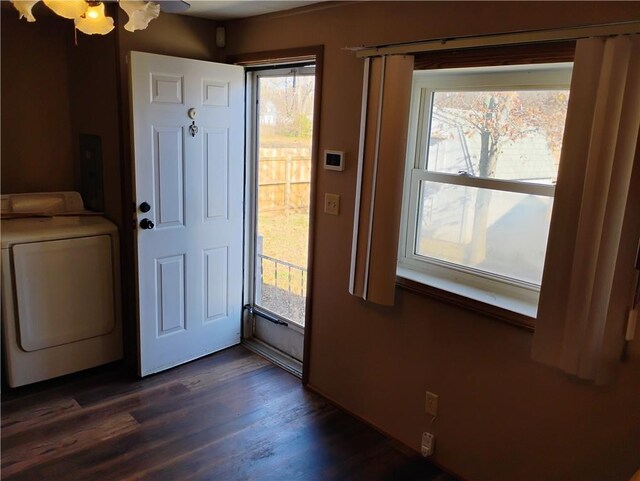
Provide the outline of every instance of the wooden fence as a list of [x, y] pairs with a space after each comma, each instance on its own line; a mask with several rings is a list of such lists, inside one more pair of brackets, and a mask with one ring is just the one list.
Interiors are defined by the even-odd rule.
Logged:
[[260, 212], [265, 212], [283, 210], [302, 210], [309, 208], [310, 190], [310, 182], [311, 160], [310, 149], [294, 148], [265, 148], [260, 150], [259, 155], [258, 199]]

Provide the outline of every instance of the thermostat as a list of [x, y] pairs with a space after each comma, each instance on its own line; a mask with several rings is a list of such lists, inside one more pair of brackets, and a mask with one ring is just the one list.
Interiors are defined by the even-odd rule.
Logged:
[[344, 151], [324, 150], [324, 169], [338, 171], [344, 171]]

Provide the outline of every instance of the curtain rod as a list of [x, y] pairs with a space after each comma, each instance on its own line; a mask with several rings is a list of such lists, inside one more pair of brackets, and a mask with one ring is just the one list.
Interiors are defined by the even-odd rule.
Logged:
[[627, 34], [640, 33], [640, 22], [636, 21], [604, 24], [555, 29], [522, 31], [474, 36], [458, 37], [449, 37], [433, 39], [416, 42], [348, 48], [356, 53], [356, 57], [361, 58], [388, 55], [398, 55], [432, 51], [439, 51], [470, 48], [557, 41], [566, 40], [575, 40], [588, 37]]

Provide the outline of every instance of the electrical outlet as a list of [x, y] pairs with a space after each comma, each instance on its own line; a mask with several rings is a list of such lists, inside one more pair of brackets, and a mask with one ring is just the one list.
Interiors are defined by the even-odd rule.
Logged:
[[437, 417], [438, 407], [438, 395], [437, 395], [428, 391], [426, 393], [425, 408], [425, 412], [433, 417]]
[[338, 194], [325, 193], [324, 213], [334, 215], [339, 215], [340, 200], [340, 195]]
[[422, 439], [421, 449], [421, 453], [423, 457], [427, 457], [433, 455], [435, 448], [435, 435], [427, 432], [423, 432]]

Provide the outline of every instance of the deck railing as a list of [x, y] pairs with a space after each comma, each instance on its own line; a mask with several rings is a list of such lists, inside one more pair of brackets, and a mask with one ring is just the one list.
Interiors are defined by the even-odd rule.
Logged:
[[[285, 290], [290, 293], [304, 297], [306, 296], [307, 269], [285, 261], [259, 253], [257, 254], [258, 259], [260, 284], [272, 285], [277, 288]], [[272, 269], [265, 269], [266, 265], [271, 265]], [[267, 271], [267, 276], [264, 275]]]

